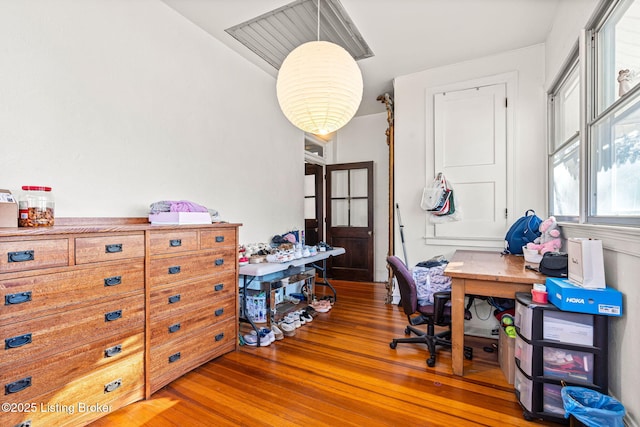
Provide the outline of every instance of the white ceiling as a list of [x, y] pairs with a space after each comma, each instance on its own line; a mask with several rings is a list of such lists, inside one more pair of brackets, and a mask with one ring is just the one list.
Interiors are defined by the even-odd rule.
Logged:
[[[544, 42], [552, 24], [556, 8], [560, 0], [341, 0], [342, 5], [374, 53], [373, 57], [357, 61], [363, 73], [364, 87], [363, 99], [357, 115], [365, 115], [384, 111], [385, 106], [375, 98], [386, 92], [393, 94], [392, 78], [440, 66], [456, 63]], [[224, 31], [228, 28], [285, 5], [294, 0], [162, 0], [168, 5], [245, 58], [276, 78], [278, 71]]]

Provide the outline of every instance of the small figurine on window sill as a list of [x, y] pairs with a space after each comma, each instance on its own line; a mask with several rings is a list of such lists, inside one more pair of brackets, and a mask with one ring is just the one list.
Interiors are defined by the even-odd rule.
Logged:
[[619, 71], [617, 79], [619, 83], [619, 89], [618, 93], [621, 98], [624, 95], [630, 90], [631, 86], [631, 73], [629, 69], [623, 69]]

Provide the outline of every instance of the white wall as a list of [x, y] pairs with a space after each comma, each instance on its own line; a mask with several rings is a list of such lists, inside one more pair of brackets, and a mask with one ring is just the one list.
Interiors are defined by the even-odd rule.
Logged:
[[159, 0], [61, 0], [1, 1], [0, 7], [0, 187], [17, 192], [22, 185], [46, 185], [54, 187], [57, 217], [110, 217], [147, 216], [149, 204], [155, 201], [185, 199], [219, 210], [225, 220], [241, 223], [240, 242], [268, 241], [272, 236], [303, 225], [303, 133], [292, 126], [281, 113], [277, 103], [274, 78], [243, 59]]
[[380, 113], [354, 118], [337, 133], [336, 155], [335, 163], [344, 163], [368, 161], [374, 161], [374, 280], [380, 282], [386, 282], [388, 278], [388, 272], [386, 268], [386, 258], [388, 251], [388, 226], [389, 216], [388, 212], [389, 194], [389, 152], [385, 133], [388, 126], [386, 113]]
[[[623, 293], [623, 317], [610, 318], [609, 325], [609, 393], [623, 403], [627, 412], [626, 423], [630, 426], [640, 426], [640, 400], [637, 395], [637, 386], [640, 382], [640, 371], [636, 368], [637, 356], [640, 352], [640, 344], [637, 338], [640, 321], [640, 289], [637, 284], [640, 273], [640, 230], [611, 227], [600, 227], [566, 224], [562, 227], [564, 237], [587, 237], [598, 238], [603, 241], [605, 266], [605, 274], [607, 285], [617, 289]], [[571, 50], [579, 38], [581, 29], [585, 27], [596, 8], [600, 4], [599, 0], [574, 0], [560, 2], [555, 22], [546, 42], [546, 87], [548, 88], [557, 77]]]
[[[422, 188], [435, 177], [433, 137], [426, 134], [429, 119], [426, 115], [426, 95], [429, 89], [496, 75], [513, 72], [517, 73], [514, 99], [509, 99], [509, 108], [514, 108], [514, 117], [511, 130], [513, 143], [512, 152], [508, 153], [509, 169], [514, 168], [513, 179], [508, 182], [509, 193], [513, 198], [514, 210], [510, 213], [514, 220], [530, 208], [540, 213], [544, 213], [546, 176], [545, 167], [544, 95], [542, 90], [544, 71], [544, 49], [542, 44], [475, 60], [398, 77], [395, 80], [395, 197], [401, 207], [407, 253], [411, 265], [441, 254], [449, 258], [458, 247], [429, 245], [425, 244], [427, 222], [426, 213], [420, 207]], [[400, 253], [399, 233], [396, 233], [396, 254]], [[473, 207], [465, 207], [465, 216], [473, 215]]]

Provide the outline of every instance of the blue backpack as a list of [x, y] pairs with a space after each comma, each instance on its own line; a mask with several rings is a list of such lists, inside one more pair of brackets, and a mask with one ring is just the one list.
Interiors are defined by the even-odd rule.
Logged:
[[525, 213], [525, 215], [521, 217], [511, 226], [506, 235], [505, 240], [505, 249], [503, 253], [508, 254], [514, 254], [519, 255], [523, 254], [522, 247], [531, 242], [541, 235], [539, 227], [543, 220], [537, 216], [534, 210], [529, 209]]

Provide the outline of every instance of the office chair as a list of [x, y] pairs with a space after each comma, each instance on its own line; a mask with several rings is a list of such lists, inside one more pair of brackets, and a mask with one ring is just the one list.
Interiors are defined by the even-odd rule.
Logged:
[[[393, 339], [390, 344], [391, 349], [395, 349], [398, 343], [421, 343], [427, 345], [430, 355], [426, 362], [429, 367], [435, 366], [436, 346], [451, 347], [451, 309], [446, 304], [451, 298], [451, 291], [437, 292], [433, 294], [435, 303], [422, 306], [418, 304], [416, 284], [411, 273], [400, 259], [394, 256], [388, 256], [387, 261], [397, 281], [401, 299], [401, 304], [406, 315], [409, 323], [405, 329], [405, 335], [415, 334], [415, 337]], [[472, 359], [472, 347], [464, 347], [464, 355], [466, 359]], [[435, 325], [449, 327], [443, 332], [435, 333]], [[427, 324], [426, 332], [415, 326]], [[465, 318], [470, 320], [471, 316], [469, 311], [465, 309]]]

